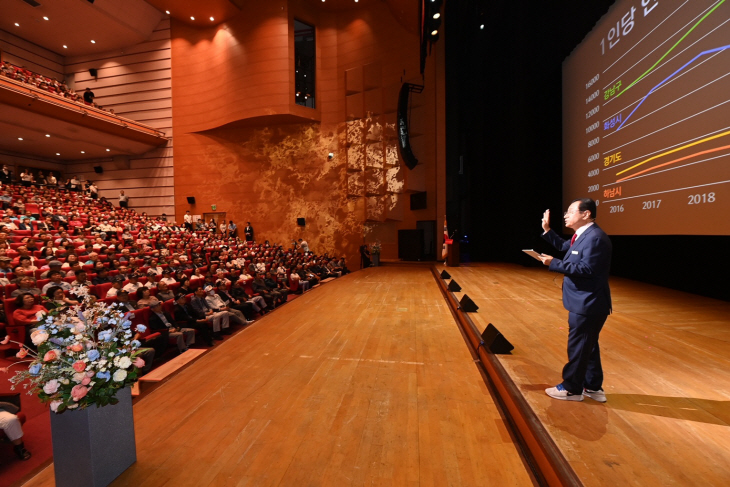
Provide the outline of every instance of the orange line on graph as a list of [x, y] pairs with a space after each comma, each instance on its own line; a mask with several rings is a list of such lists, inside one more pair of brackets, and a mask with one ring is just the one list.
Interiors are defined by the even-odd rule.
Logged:
[[694, 146], [714, 139], [730, 135], [730, 130], [725, 132], [708, 137], [679, 147], [656, 155], [649, 158], [626, 169], [623, 170], [616, 173], [617, 176], [633, 169], [650, 161], [671, 153], [677, 152], [686, 148]]
[[730, 145], [724, 146], [699, 152], [694, 153], [687, 156], [663, 163], [643, 170], [623, 178], [617, 180], [616, 182], [621, 182], [635, 177], [653, 170], [659, 168], [679, 162], [689, 159], [696, 156], [707, 154], [727, 149], [730, 149]]

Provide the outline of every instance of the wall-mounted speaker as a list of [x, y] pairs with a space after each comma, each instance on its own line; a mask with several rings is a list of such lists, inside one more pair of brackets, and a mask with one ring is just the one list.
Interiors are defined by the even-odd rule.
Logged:
[[410, 196], [410, 210], [416, 210], [427, 209], [427, 192], [422, 192], [412, 193]]
[[461, 287], [460, 286], [456, 281], [452, 279], [448, 286], [448, 290], [452, 292], [457, 292], [461, 291]]
[[193, 196], [188, 196], [187, 199], [188, 204], [194, 205], [196, 202], [195, 197]]
[[441, 279], [450, 279], [451, 277], [449, 273], [446, 271], [444, 269], [440, 275]]
[[98, 72], [96, 68], [90, 68], [89, 70], [89, 74], [95, 78], [97, 78], [98, 74]]
[[104, 173], [103, 172], [103, 167], [101, 166], [94, 166], [93, 168], [95, 173], [100, 174]]
[[297, 225], [300, 226], [305, 226], [305, 218], [300, 218], [302, 217], [298, 218], [297, 219]]
[[483, 340], [485, 348], [488, 348], [492, 353], [499, 354], [508, 354], [515, 348], [497, 329], [493, 324], [489, 323], [481, 336]]
[[464, 293], [464, 295], [459, 303], [459, 308], [464, 312], [476, 312], [478, 309], [478, 307], [468, 295]]

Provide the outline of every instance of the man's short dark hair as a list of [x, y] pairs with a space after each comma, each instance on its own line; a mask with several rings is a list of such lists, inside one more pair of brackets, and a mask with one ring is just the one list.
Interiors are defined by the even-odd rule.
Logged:
[[589, 198], [577, 198], [570, 203], [579, 202], [578, 210], [582, 212], [589, 211], [591, 214], [591, 219], [595, 220], [597, 215], [596, 213], [597, 207], [595, 201]]

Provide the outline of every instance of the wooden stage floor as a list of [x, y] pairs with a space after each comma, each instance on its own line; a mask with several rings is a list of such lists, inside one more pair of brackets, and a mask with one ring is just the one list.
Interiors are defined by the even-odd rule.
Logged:
[[567, 313], [561, 303], [562, 276], [543, 269], [504, 264], [487, 264], [446, 269], [462, 288], [458, 298], [465, 293], [481, 308], [469, 316], [480, 331], [492, 322], [515, 347], [511, 355], [498, 355], [500, 361], [583, 483], [588, 486], [625, 485], [648, 486], [729, 486], [730, 479], [730, 303], [710, 299], [619, 278], [611, 278], [614, 311], [603, 328], [600, 341], [608, 403], [601, 404], [586, 398], [583, 402], [558, 401], [545, 396], [544, 389], [560, 382], [562, 369], [567, 357]]
[[[138, 460], [113, 485], [159, 486], [353, 486], [368, 485], [419, 486], [533, 486], [533, 480], [479, 372], [428, 266], [393, 266], [362, 270], [325, 285], [291, 302], [221, 344], [139, 401], [134, 407]], [[52, 465], [25, 485], [53, 485]]]

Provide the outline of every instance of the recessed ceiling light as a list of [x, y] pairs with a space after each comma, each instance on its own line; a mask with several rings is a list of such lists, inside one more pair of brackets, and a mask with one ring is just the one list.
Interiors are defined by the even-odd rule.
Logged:
[[60, 153], [56, 153], [57, 157], [58, 156], [62, 155]]
[[51, 135], [49, 134], [45, 134], [45, 137], [51, 137]]
[[67, 47], [67, 45], [63, 45], [63, 48], [66, 49]]
[[195, 17], [191, 16], [190, 19], [194, 21], [195, 19]]
[[170, 11], [168, 10], [167, 10], [164, 12], [168, 15], [170, 15]]
[[17, 27], [21, 26], [19, 24], [19, 23], [16, 22], [14, 25]]
[[439, 19], [441, 15], [440, 12], [437, 12], [433, 14], [433, 19]]
[[214, 21], [214, 17], [211, 16], [210, 19], [210, 21]]
[[480, 26], [480, 30], [483, 30], [485, 26], [483, 25], [485, 24], [481, 24]]
[[47, 21], [50, 19], [46, 16], [44, 16], [43, 19]]
[[110, 149], [107, 148], [106, 151], [109, 152], [110, 152]]
[[91, 40], [91, 43], [94, 44], [95, 44], [95, 40]]
[[20, 141], [21, 141], [25, 140], [21, 137], [18, 137], [19, 142]]
[[85, 151], [81, 151], [82, 154], [85, 154]]

